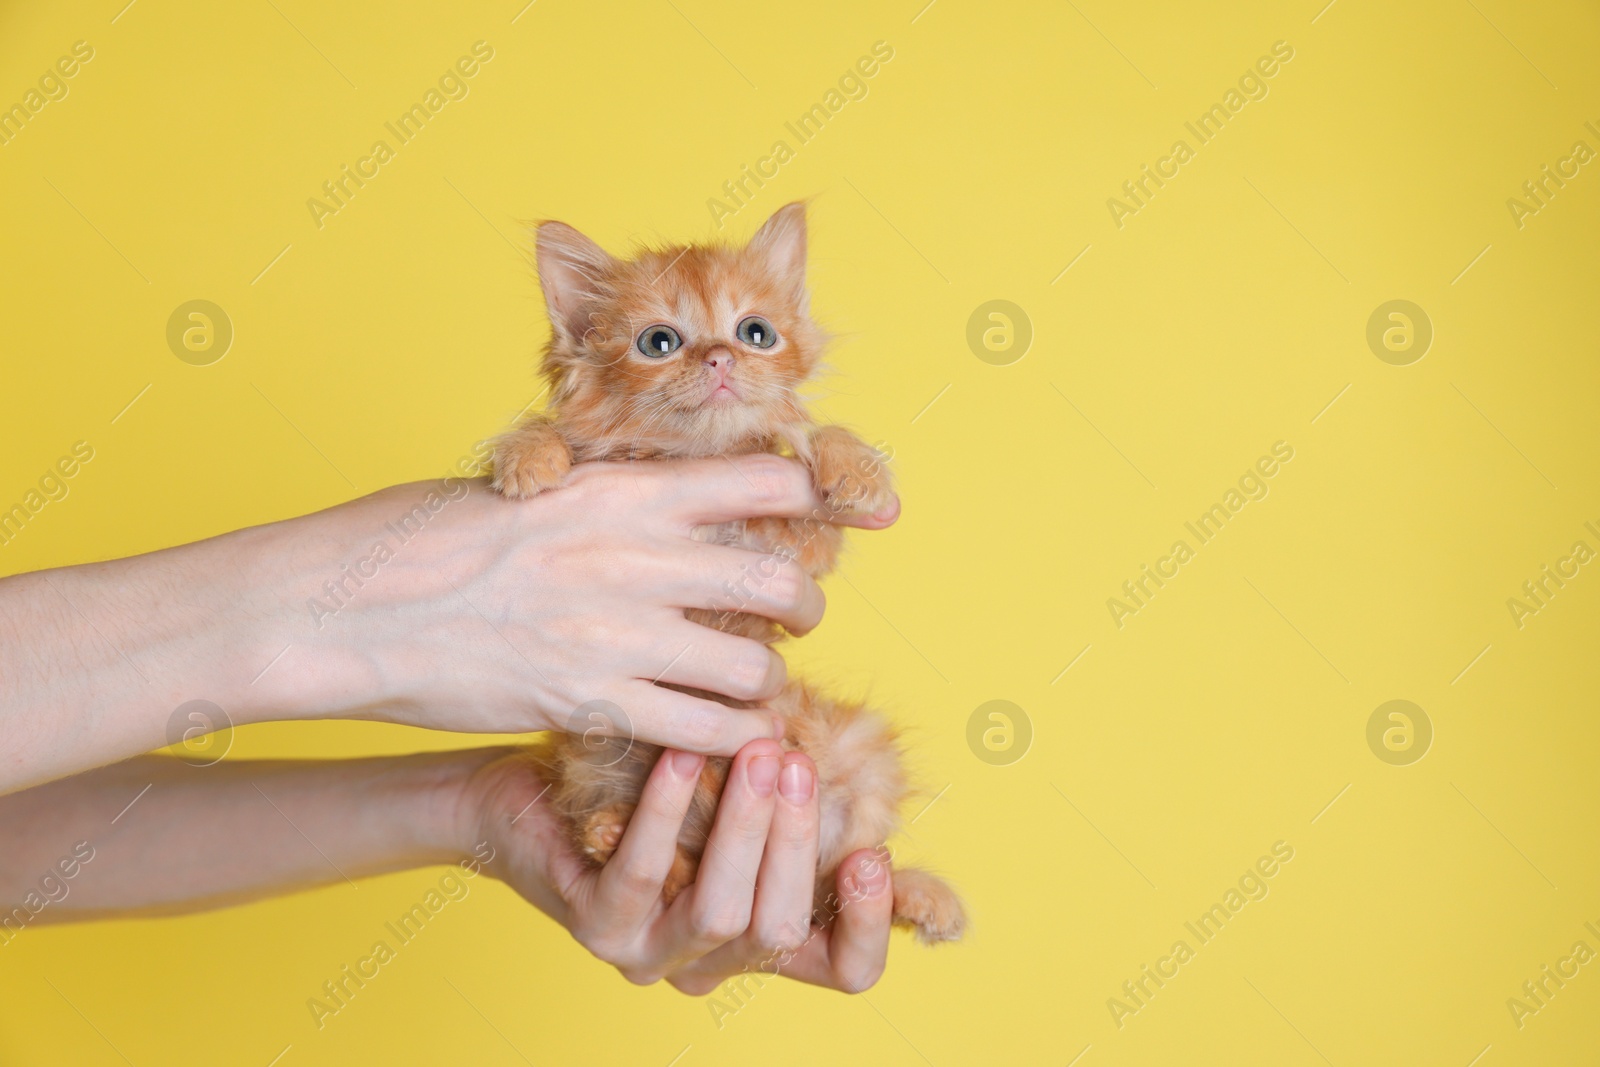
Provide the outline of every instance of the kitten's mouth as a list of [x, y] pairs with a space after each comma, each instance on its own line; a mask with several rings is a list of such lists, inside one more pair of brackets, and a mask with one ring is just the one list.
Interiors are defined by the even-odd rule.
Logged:
[[702, 402], [704, 404], [719, 404], [737, 402], [740, 398], [737, 391], [725, 379], [717, 383], [707, 394]]

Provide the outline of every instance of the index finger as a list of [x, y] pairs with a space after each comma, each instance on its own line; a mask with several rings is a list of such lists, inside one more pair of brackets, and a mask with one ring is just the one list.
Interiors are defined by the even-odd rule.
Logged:
[[815, 488], [811, 475], [801, 463], [768, 452], [671, 463], [665, 476], [673, 481], [666, 496], [666, 511], [674, 521], [688, 527], [759, 517], [811, 518], [819, 522], [878, 529], [891, 525], [899, 515], [898, 499], [874, 516], [851, 516], [828, 510]]
[[626, 699], [628, 707], [636, 712], [633, 720], [617, 724], [629, 738], [676, 749], [710, 755], [733, 755], [752, 740], [783, 737], [784, 727], [781, 718], [758, 705], [748, 710], [733, 707], [671, 688], [639, 681]]

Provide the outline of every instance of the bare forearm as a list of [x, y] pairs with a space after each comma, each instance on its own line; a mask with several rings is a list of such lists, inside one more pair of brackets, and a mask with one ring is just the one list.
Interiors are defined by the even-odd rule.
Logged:
[[475, 770], [505, 751], [488, 749], [398, 757], [323, 761], [227, 761], [199, 768], [165, 756], [141, 757], [0, 798], [0, 943], [11, 939], [27, 924], [115, 915], [172, 913], [205, 909], [390, 871], [460, 860], [471, 853], [474, 818], [460, 807], [461, 786]]
[[314, 626], [304, 603], [329, 576], [340, 577], [339, 561], [368, 540], [367, 526], [378, 527], [380, 498], [369, 498], [327, 512], [237, 532], [147, 555], [11, 577], [0, 581], [0, 795], [167, 745], [193, 724], [178, 708], [199, 699], [220, 710], [205, 717], [236, 726], [271, 719], [362, 715], [378, 693], [369, 660], [356, 649], [358, 631]]

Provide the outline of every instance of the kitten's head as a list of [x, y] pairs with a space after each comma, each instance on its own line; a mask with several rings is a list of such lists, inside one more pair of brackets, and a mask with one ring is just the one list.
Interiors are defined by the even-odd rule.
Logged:
[[744, 247], [689, 245], [645, 250], [626, 260], [613, 257], [575, 229], [558, 222], [544, 222], [537, 229], [537, 265], [553, 330], [544, 363], [563, 432], [582, 459], [625, 454], [712, 455], [756, 447], [806, 419], [795, 390], [814, 369], [825, 337], [809, 316], [805, 278], [806, 232], [804, 204], [795, 202], [777, 211]]

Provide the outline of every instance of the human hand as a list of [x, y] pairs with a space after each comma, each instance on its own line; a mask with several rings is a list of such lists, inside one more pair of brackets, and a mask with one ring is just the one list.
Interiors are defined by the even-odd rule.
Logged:
[[784, 680], [783, 661], [760, 642], [689, 622], [684, 609], [749, 612], [803, 633], [823, 615], [822, 591], [792, 560], [692, 539], [695, 526], [763, 516], [807, 517], [870, 528], [888, 527], [898, 515], [898, 500], [865, 518], [828, 512], [800, 464], [769, 454], [695, 461], [584, 464], [560, 490], [517, 503], [493, 494], [484, 481], [458, 479], [394, 487], [320, 512], [140, 556], [0, 579], [0, 794], [129, 757], [208, 729], [279, 719], [368, 718], [454, 731], [518, 733], [592, 725], [585, 712], [604, 700], [613, 731], [684, 750], [729, 756], [748, 741], [780, 732], [770, 717], [652, 684], [659, 681], [753, 701], [777, 693]]
[[885, 856], [867, 848], [851, 854], [840, 866], [833, 894], [814, 916], [819, 811], [813, 763], [802, 753], [784, 753], [776, 742], [761, 739], [744, 746], [734, 760], [696, 882], [665, 905], [661, 888], [674, 859], [677, 837], [704, 760], [699, 755], [666, 749], [652, 771], [635, 814], [612, 858], [598, 871], [574, 851], [560, 817], [540, 799], [546, 786], [527, 757], [516, 753], [479, 769], [462, 792], [474, 842], [489, 842], [495, 859], [484, 868], [566, 927], [583, 946], [639, 985], [665, 980], [684, 993], [704, 996], [732, 975], [782, 976], [849, 992], [861, 992], [876, 983], [885, 965], [893, 905], [892, 878]]
[[[464, 495], [443, 505], [321, 631], [325, 647], [342, 650], [342, 661], [374, 668], [379, 698], [359, 714], [431, 728], [473, 732], [518, 732], [588, 728], [573, 712], [603, 700], [610, 731], [685, 750], [728, 756], [754, 737], [774, 737], [779, 728], [765, 711], [735, 709], [653, 684], [666, 682], [750, 701], [773, 696], [786, 680], [783, 659], [759, 641], [722, 633], [683, 618], [685, 607], [748, 612], [774, 619], [796, 634], [814, 628], [824, 612], [823, 592], [794, 561], [690, 539], [695, 526], [742, 518], [828, 514], [801, 465], [773, 455], [699, 461], [581, 465], [562, 488], [527, 501], [509, 501], [487, 492], [481, 482], [454, 482]], [[344, 531], [366, 531], [406, 509], [428, 486], [401, 486], [334, 510]], [[836, 520], [868, 528], [883, 528], [896, 520], [897, 500], [876, 515]], [[351, 714], [331, 708], [321, 718]]]

